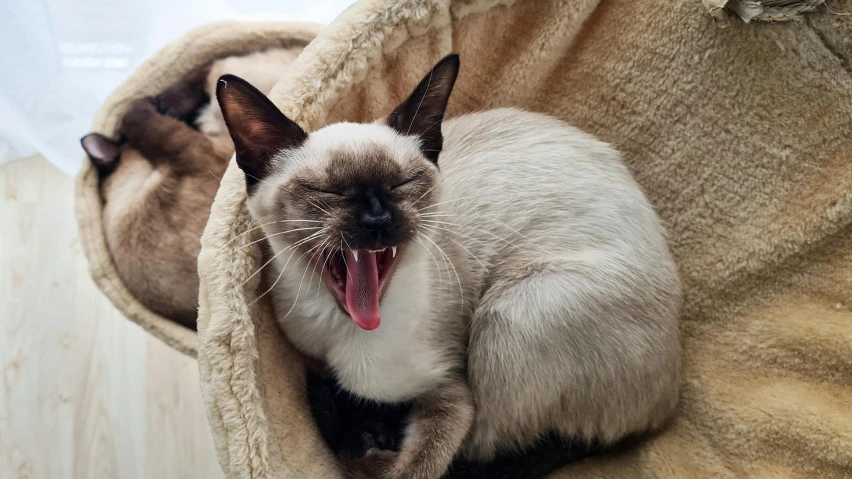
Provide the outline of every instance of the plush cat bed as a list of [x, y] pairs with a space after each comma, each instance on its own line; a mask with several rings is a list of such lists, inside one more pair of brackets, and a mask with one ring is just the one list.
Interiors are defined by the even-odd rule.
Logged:
[[[248, 53], [275, 47], [303, 46], [310, 42], [323, 27], [319, 25], [300, 23], [265, 23], [245, 22], [215, 24], [196, 29], [166, 47], [145, 63], [110, 96], [96, 118], [92, 130], [112, 137], [116, 134], [122, 117], [130, 103], [139, 98], [158, 94], [191, 72], [221, 57]], [[80, 240], [89, 263], [91, 275], [98, 286], [124, 315], [170, 346], [190, 356], [196, 356], [196, 333], [148, 309], [130, 294], [117, 272], [106, 243], [102, 218], [103, 203], [99, 191], [98, 173], [86, 157], [76, 183], [76, 210], [80, 233]]]
[[[699, 0], [520, 1], [502, 0], [365, 0], [350, 8], [316, 38], [296, 62], [298, 73], [282, 80], [270, 96], [285, 113], [309, 131], [338, 120], [371, 120], [390, 111], [437, 60], [452, 50], [461, 54], [461, 73], [450, 103], [450, 115], [502, 106], [515, 106], [555, 115], [617, 146], [660, 214], [668, 230], [687, 294], [682, 323], [685, 375], [679, 415], [666, 430], [632, 448], [574, 464], [553, 475], [562, 478], [845, 477], [852, 475], [852, 238], [852, 43], [852, 17], [833, 14], [823, 6], [796, 22], [746, 24], [731, 14], [711, 15]], [[310, 419], [304, 395], [304, 362], [276, 327], [270, 305], [254, 272], [263, 264], [261, 248], [242, 248], [260, 236], [239, 235], [251, 227], [243, 174], [232, 162], [223, 180], [202, 242], [199, 352], [202, 386], [221, 465], [231, 478], [330, 478], [339, 476]], [[852, 12], [852, 1], [834, 3], [831, 10]]]

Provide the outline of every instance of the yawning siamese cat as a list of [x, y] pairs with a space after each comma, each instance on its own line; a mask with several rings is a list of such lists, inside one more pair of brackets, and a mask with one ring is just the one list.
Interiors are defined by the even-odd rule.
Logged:
[[[221, 78], [216, 92], [249, 189], [248, 207], [268, 238], [273, 253], [267, 273], [278, 321], [299, 350], [326, 363], [343, 388], [363, 398], [390, 403], [414, 401], [400, 452], [374, 451], [343, 464], [352, 477], [439, 478], [455, 457], [472, 464], [537, 447], [545, 437], [605, 446], [663, 425], [677, 407], [680, 366], [678, 315], [681, 298], [678, 277], [658, 217], [613, 148], [551, 117], [512, 109], [495, 109], [442, 121], [459, 68], [459, 56], [450, 54], [434, 66], [406, 100], [387, 116], [371, 124], [336, 123], [308, 134], [248, 83], [228, 74]], [[545, 474], [519, 471], [517, 477]]]

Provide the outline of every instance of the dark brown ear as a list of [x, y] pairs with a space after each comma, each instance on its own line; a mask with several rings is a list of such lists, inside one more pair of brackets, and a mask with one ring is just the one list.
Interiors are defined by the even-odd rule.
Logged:
[[283, 114], [265, 95], [241, 78], [229, 74], [221, 76], [218, 82], [216, 94], [226, 123], [235, 146], [237, 164], [244, 171], [249, 188], [265, 178], [269, 171], [270, 161], [278, 151], [299, 147], [307, 138], [305, 131]]
[[421, 81], [410, 96], [388, 116], [388, 125], [404, 135], [417, 135], [421, 140], [421, 150], [426, 157], [436, 163], [443, 144], [441, 125], [453, 87], [459, 71], [460, 63], [458, 54], [450, 54], [437, 63], [433, 68]]
[[103, 175], [109, 174], [114, 170], [118, 163], [120, 155], [120, 147], [118, 143], [111, 139], [99, 133], [91, 133], [81, 138], [81, 145], [88, 155], [96, 169]]

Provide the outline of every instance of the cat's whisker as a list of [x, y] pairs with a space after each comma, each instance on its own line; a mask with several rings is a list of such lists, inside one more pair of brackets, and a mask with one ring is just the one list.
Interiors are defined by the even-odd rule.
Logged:
[[[241, 286], [243, 285], [256, 275], [264, 268], [268, 265], [280, 254], [289, 250], [294, 250], [303, 244], [308, 242], [320, 236], [322, 232], [317, 232], [297, 242], [292, 245], [282, 249], [281, 251], [277, 253], [259, 268], [242, 283]], [[288, 260], [289, 263], [289, 257]], [[285, 265], [286, 268], [286, 262]]]
[[[313, 273], [312, 271], [311, 282], [316, 271], [316, 267], [319, 266], [320, 277], [318, 282], [318, 286], [322, 284], [322, 275], [327, 259], [326, 257], [322, 262], [319, 261], [315, 261], [316, 264]], [[322, 258], [323, 253], [327, 250], [327, 244], [330, 240], [330, 237], [326, 237], [320, 244], [321, 246], [313, 256], [320, 255], [319, 258]], [[308, 288], [308, 293], [310, 290]]]
[[427, 228], [431, 228], [436, 231], [445, 232], [459, 235], [470, 240], [475, 241], [477, 240], [471, 236], [453, 229], [447, 228], [442, 226], [425, 224], [421, 223], [420, 227]]
[[240, 249], [243, 249], [273, 237], [300, 231], [313, 231], [317, 230], [324, 231], [328, 230], [328, 227], [323, 228], [319, 227], [307, 227], [303, 228], [298, 228], [276, 233], [271, 234], [242, 246]]
[[[439, 250], [439, 256], [441, 257], [447, 272], [448, 279], [448, 283], [451, 287], [452, 283], [452, 279], [449, 274], [450, 266], [447, 261], [447, 257], [443, 253], [443, 252]], [[429, 242], [437, 247], [437, 243], [432, 240], [428, 235], [424, 235], [424, 238], [428, 240]]]
[[392, 157], [397, 157], [397, 147], [399, 139], [399, 135], [393, 135], [394, 141], [393, 140], [392, 151]]
[[436, 185], [430, 188], [424, 193], [414, 201], [415, 204], [432, 191], [438, 186]]
[[278, 223], [295, 222], [303, 222], [318, 223], [322, 223], [322, 221], [308, 220], [277, 220], [258, 225], [248, 229], [238, 234], [233, 238], [226, 243], [227, 245], [234, 241], [251, 232], [263, 227]]
[[[487, 269], [483, 262], [465, 246], [450, 236], [445, 236], [445, 238], [451, 241], [466, 251], [470, 256], [476, 260], [483, 269]], [[422, 227], [428, 231], [438, 234], [440, 231], [428, 225], [422, 225]]]
[[[350, 281], [351, 279], [351, 274], [349, 271], [348, 265], [346, 262], [346, 258], [345, 251], [342, 256], [343, 256], [344, 265], [345, 265], [347, 272], [347, 276]], [[346, 245], [349, 250], [352, 250], [351, 246], [348, 243], [345, 239], [342, 232], [341, 233], [341, 238], [342, 240]]]
[[[443, 225], [454, 226], [458, 228], [464, 228], [466, 227], [458, 224], [434, 220], [423, 219], [422, 222], [430, 224], [434, 226], [448, 231], [457, 233], [462, 234], [454, 230]], [[513, 243], [508, 240], [492, 232], [485, 229], [472, 226], [466, 226], [476, 231], [478, 231], [491, 236], [498, 240], [503, 241], [506, 245], [510, 245]]]
[[[293, 250], [282, 268], [273, 284], [265, 291], [249, 304], [253, 304], [258, 301], [275, 288], [282, 277], [293, 256], [297, 250], [296, 248], [289, 248]], [[287, 250], [285, 248], [282, 252]]]
[[[325, 250], [325, 258], [323, 262], [322, 267], [320, 274], [322, 275], [325, 271], [327, 265], [333, 254], [333, 250], [331, 250], [331, 246], [327, 244], [324, 248]], [[322, 288], [322, 276], [318, 282], [317, 295], [317, 300], [319, 300], [320, 292]], [[327, 241], [329, 244], [331, 240], [330, 236]]]
[[406, 195], [405, 201], [401, 203], [405, 204], [409, 202], [411, 197], [412, 191], [408, 191], [410, 192]]
[[464, 299], [463, 288], [461, 284], [460, 278], [454, 265], [452, 261], [446, 254], [440, 246], [430, 238], [424, 235], [423, 237], [434, 245], [438, 249], [439, 253], [443, 256], [445, 263], [449, 262], [449, 264], [453, 271], [456, 278], [461, 298], [461, 306], [463, 311], [464, 303]]
[[[420, 239], [420, 237], [426, 237], [419, 233], [414, 239], [428, 252], [435, 262], [436, 270], [439, 276], [438, 278], [439, 284], [442, 283], [442, 278], [441, 269], [438, 263], [437, 259], [431, 251], [431, 249], [424, 243]], [[448, 275], [449, 278], [449, 272]]]
[[[325, 208], [332, 209], [332, 207], [328, 204], [324, 198], [320, 198], [321, 204], [321, 205], [325, 207]], [[326, 213], [330, 216], [331, 216], [330, 213]], [[328, 211], [327, 209], [326, 211]]]
[[274, 261], [277, 257], [288, 250], [290, 248], [285, 248], [275, 254], [261, 266], [253, 273], [240, 284], [241, 288], [243, 286], [250, 280], [259, 273], [268, 265]]
[[[284, 316], [284, 318], [288, 317], [289, 315], [294, 309], [299, 299], [304, 280], [307, 274], [307, 271], [310, 266], [310, 261], [308, 261], [298, 287], [297, 294], [291, 307], [288, 311]], [[320, 245], [319, 243], [303, 253], [297, 260], [297, 262], [304, 257], [309, 254], [313, 251], [317, 250]], [[311, 255], [311, 259], [313, 257], [315, 253]]]
[[[501, 220], [493, 217], [497, 214], [489, 214], [484, 214], [470, 215], [466, 216], [471, 219], [481, 219], [495, 224], [499, 227], [507, 229], [519, 236], [523, 234], [513, 227]], [[431, 219], [443, 217], [444, 214], [451, 216], [457, 216], [450, 213], [446, 213], [432, 214], [427, 213], [418, 215], [427, 219]]]
[[250, 177], [256, 180], [258, 183], [262, 181], [262, 180], [250, 174], [244, 170], [243, 171], [243, 172], [245, 175]]
[[240, 247], [242, 249], [250, 246], [257, 243], [268, 239], [272, 237], [300, 231], [315, 231], [310, 235], [315, 235], [318, 229], [321, 233], [329, 228], [317, 227], [308, 227], [304, 228], [298, 228], [285, 231], [281, 232], [273, 233], [269, 235], [265, 236]]
[[345, 254], [343, 246], [343, 244], [345, 240], [343, 236], [343, 235], [342, 231], [340, 234], [341, 238], [340, 246], [341, 254], [344, 264], [344, 268], [346, 269], [348, 278], [352, 278], [351, 277], [348, 273], [348, 264], [346, 263]]
[[[273, 290], [283, 275], [293, 256], [298, 250], [296, 243], [293, 246], [286, 248], [282, 251], [286, 251], [288, 248], [293, 250], [281, 270], [278, 276], [272, 286], [252, 302], [252, 304], [260, 299], [268, 293]], [[308, 252], [304, 252], [296, 261], [297, 261], [303, 257]], [[303, 240], [301, 243], [307, 242]]]
[[[431, 85], [432, 76], [434, 71], [430, 71], [425, 91], [415, 111], [407, 130], [406, 135], [409, 135], [414, 122], [422, 104], [428, 94], [429, 88]], [[437, 122], [440, 122], [443, 118], [442, 119]]]
[[322, 285], [322, 269], [325, 263], [324, 261], [321, 263], [316, 259], [317, 255], [322, 255], [326, 248], [326, 245], [330, 238], [326, 237], [319, 243], [319, 247], [311, 257], [314, 261], [314, 267], [309, 278], [306, 294], [310, 294], [310, 289], [318, 266], [321, 266], [320, 273], [320, 277], [318, 282], [317, 297], [319, 296], [319, 291]]
[[[429, 130], [436, 125], [440, 123], [445, 119], [443, 117], [432, 124], [427, 128], [426, 127], [427, 132]], [[435, 150], [430, 150], [433, 151]]]
[[[438, 230], [444, 232], [448, 233], [452, 235], [457, 235], [461, 237], [475, 242], [480, 240], [468, 234], [458, 231], [455, 229], [442, 226], [438, 225], [433, 225], [421, 224], [421, 227], [430, 227]], [[492, 234], [496, 239], [504, 241], [506, 246], [512, 246], [512, 243], [504, 239]], [[490, 233], [483, 230], [486, 233]]]
[[252, 227], [238, 234], [234, 237], [229, 240], [226, 244], [227, 245], [239, 239], [255, 230], [277, 223], [277, 221], [268, 222], [263, 224]]
[[306, 198], [305, 197], [305, 201], [318, 209], [324, 213], [329, 216], [333, 216], [332, 214], [325, 209], [313, 202]]
[[[469, 224], [461, 224], [448, 221], [440, 219], [430, 218], [422, 218], [421, 221], [426, 222], [434, 224], [440, 224], [449, 226], [453, 226], [461, 228], [470, 228], [475, 230], [478, 229], [481, 231], [486, 232], [493, 234], [493, 232], [489, 230], [485, 230], [473, 225]], [[501, 221], [487, 218], [483, 218], [484, 220], [491, 221], [499, 227], [504, 227], [519, 235], [520, 233]]]
[[[473, 215], [466, 214], [462, 216], [466, 218], [483, 218], [498, 222], [506, 224], [500, 220], [496, 219], [497, 216], [502, 216], [497, 213], [484, 213], [480, 212]], [[436, 212], [432, 212], [418, 213], [419, 216], [424, 217], [456, 217], [460, 216], [456, 213], [445, 211], [438, 211]]]
[[[413, 203], [417, 204], [415, 203], [421, 200], [423, 197], [434, 189], [434, 186], [428, 190], [422, 195]], [[413, 192], [413, 190], [409, 191], [408, 195], [407, 195], [404, 203], [408, 203], [410, 199]]]
[[455, 198], [432, 204], [428, 206], [421, 208], [417, 210], [418, 212], [422, 211], [441, 205], [465, 199], [468, 197], [457, 197], [459, 198]]

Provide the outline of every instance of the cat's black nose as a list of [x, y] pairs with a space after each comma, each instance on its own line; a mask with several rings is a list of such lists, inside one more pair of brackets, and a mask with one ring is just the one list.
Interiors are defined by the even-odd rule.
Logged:
[[391, 212], [384, 208], [381, 208], [376, 210], [366, 211], [362, 212], [360, 219], [361, 224], [366, 228], [372, 230], [379, 230], [386, 229], [392, 222]]
[[362, 226], [366, 229], [376, 232], [380, 232], [386, 229], [391, 225], [392, 217], [389, 207], [386, 203], [387, 199], [385, 198], [375, 190], [371, 189], [364, 191], [362, 207], [359, 213], [358, 218]]
[[348, 231], [348, 242], [351, 248], [379, 249], [384, 247], [396, 245], [400, 242], [400, 235], [402, 231], [404, 217], [400, 212], [393, 196], [377, 187], [364, 187], [353, 200]]

